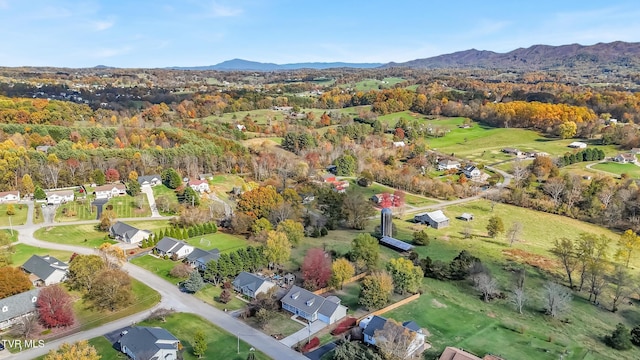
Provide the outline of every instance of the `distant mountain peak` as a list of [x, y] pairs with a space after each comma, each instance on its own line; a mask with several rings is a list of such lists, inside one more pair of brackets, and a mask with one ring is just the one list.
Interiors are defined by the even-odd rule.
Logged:
[[308, 69], [350, 68], [376, 68], [385, 65], [381, 63], [357, 63], [335, 62], [318, 62], [296, 63], [285, 64], [265, 63], [236, 58], [214, 65], [190, 67], [172, 67], [172, 69], [191, 70], [206, 70], [229, 71], [274, 71], [285, 70]]

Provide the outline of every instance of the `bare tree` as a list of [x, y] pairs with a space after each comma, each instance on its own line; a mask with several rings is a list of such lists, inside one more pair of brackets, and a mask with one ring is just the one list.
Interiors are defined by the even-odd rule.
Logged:
[[598, 198], [603, 205], [604, 209], [607, 209], [609, 205], [613, 199], [615, 194], [615, 190], [610, 186], [606, 186], [600, 190], [597, 195]]
[[509, 245], [512, 246], [515, 242], [519, 241], [519, 238], [522, 232], [523, 227], [522, 223], [518, 222], [514, 222], [507, 232], [507, 240], [509, 241]]
[[572, 296], [569, 290], [559, 284], [552, 282], [548, 282], [543, 286], [544, 292], [543, 296], [545, 300], [545, 313], [555, 318], [569, 311], [571, 306]]
[[28, 315], [21, 317], [13, 327], [12, 326], [11, 332], [18, 336], [18, 337], [31, 338], [34, 333], [38, 330], [38, 318], [36, 314], [28, 314]]
[[497, 281], [485, 271], [474, 276], [475, 289], [481, 292], [483, 301], [487, 302], [495, 295], [499, 292]]
[[551, 196], [555, 206], [559, 206], [560, 200], [565, 188], [565, 181], [560, 178], [552, 178], [547, 180], [544, 184], [542, 188], [543, 188], [544, 192]]
[[469, 239], [473, 237], [473, 231], [472, 226], [468, 223], [466, 223], [463, 227], [462, 233], [464, 238], [467, 239]]
[[382, 329], [374, 330], [374, 338], [379, 351], [383, 354], [385, 359], [399, 360], [408, 358], [408, 352], [417, 335], [392, 319], [388, 319]]
[[516, 160], [512, 167], [512, 172], [511, 170], [513, 177], [514, 185], [519, 188], [522, 184], [525, 179], [529, 176], [530, 172], [527, 167], [527, 166], [523, 164], [520, 160]]
[[512, 293], [509, 298], [509, 300], [515, 307], [519, 314], [522, 314], [522, 310], [527, 300], [527, 297], [524, 288], [520, 288], [516, 287], [512, 292]]

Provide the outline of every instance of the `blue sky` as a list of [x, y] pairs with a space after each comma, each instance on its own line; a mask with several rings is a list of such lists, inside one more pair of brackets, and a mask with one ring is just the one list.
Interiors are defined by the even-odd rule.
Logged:
[[234, 58], [277, 63], [322, 61], [369, 62], [400, 62], [474, 48], [502, 52], [538, 44], [558, 45], [576, 43], [587, 45], [618, 40], [640, 42], [640, 3], [636, 0], [615, 0], [605, 1], [543, 0], [531, 1], [511, 0], [483, 1], [473, 0], [443, 1], [421, 0], [328, 0], [320, 1], [298, 0], [81, 0], [0, 0], [0, 32], [3, 36], [0, 48], [0, 66], [38, 66], [89, 67], [101, 64], [120, 67], [153, 67], [210, 65]]

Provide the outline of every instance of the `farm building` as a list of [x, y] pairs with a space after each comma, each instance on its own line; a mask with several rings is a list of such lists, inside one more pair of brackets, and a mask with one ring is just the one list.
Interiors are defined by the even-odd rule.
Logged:
[[410, 244], [400, 240], [394, 238], [389, 236], [381, 236], [383, 237], [379, 240], [381, 244], [393, 249], [397, 251], [403, 251], [401, 252], [413, 250], [414, 246]]
[[583, 142], [573, 142], [569, 144], [568, 147], [573, 148], [583, 149], [587, 147], [587, 144]]
[[436, 229], [443, 228], [449, 226], [449, 218], [447, 218], [441, 210], [437, 210], [432, 212], [427, 212], [415, 215], [414, 220], [415, 222], [420, 223], [426, 224]]
[[515, 148], [503, 148], [502, 151], [504, 153], [513, 155], [518, 156], [522, 154], [523, 153], [519, 150]]
[[464, 213], [459, 216], [460, 221], [461, 220], [468, 221], [472, 221], [474, 218], [473, 214], [468, 213]]

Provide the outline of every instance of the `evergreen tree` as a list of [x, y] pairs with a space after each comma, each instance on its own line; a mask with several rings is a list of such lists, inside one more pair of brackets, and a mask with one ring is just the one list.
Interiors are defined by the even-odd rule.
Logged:
[[608, 345], [618, 350], [628, 350], [632, 348], [631, 336], [630, 331], [620, 322], [616, 327], [616, 328], [611, 335], [606, 337], [605, 339]]
[[197, 330], [194, 336], [193, 347], [193, 354], [200, 358], [204, 355], [207, 349], [207, 344], [204, 331], [200, 329], [201, 330]]
[[202, 276], [201, 276], [199, 271], [192, 271], [190, 274], [189, 278], [183, 282], [183, 286], [185, 290], [191, 293], [195, 293], [200, 290], [204, 286], [204, 282]]

